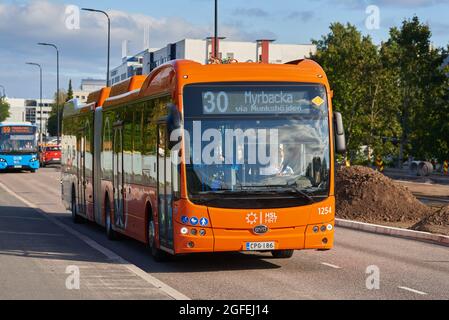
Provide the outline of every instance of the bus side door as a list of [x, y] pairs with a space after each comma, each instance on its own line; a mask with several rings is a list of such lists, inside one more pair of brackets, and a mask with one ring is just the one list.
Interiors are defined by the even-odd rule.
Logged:
[[168, 147], [167, 126], [163, 120], [158, 123], [158, 135], [157, 139], [158, 143], [157, 148], [157, 167], [158, 175], [157, 173], [158, 181], [157, 185], [158, 193], [158, 211], [159, 233], [159, 238], [161, 246], [172, 251], [174, 247], [173, 242], [173, 204], [171, 176], [172, 176], [172, 164], [170, 155], [170, 151]]
[[126, 224], [124, 213], [124, 195], [125, 191], [124, 186], [123, 147], [123, 122], [119, 122], [114, 125], [113, 132], [113, 178], [114, 200], [114, 223], [116, 227], [123, 229], [125, 228], [125, 222]]
[[86, 192], [85, 169], [85, 151], [86, 149], [85, 128], [80, 128], [82, 129], [78, 132], [77, 143], [77, 179], [78, 185], [77, 189], [78, 193], [78, 211], [81, 215], [86, 216]]

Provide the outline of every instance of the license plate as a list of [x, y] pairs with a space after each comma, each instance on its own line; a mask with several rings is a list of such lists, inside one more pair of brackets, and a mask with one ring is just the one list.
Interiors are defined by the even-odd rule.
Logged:
[[275, 242], [247, 242], [246, 244], [245, 242], [245, 247], [246, 251], [258, 251], [271, 250], [275, 250]]
[[53, 161], [60, 161], [60, 158], [53, 158]]
[[15, 165], [14, 168], [19, 169], [23, 167], [20, 165]]

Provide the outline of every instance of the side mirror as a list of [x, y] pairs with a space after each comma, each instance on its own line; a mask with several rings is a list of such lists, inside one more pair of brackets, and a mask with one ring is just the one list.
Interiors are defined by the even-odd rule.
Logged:
[[168, 146], [170, 150], [178, 144], [181, 140], [181, 136], [179, 136], [177, 141], [172, 141], [171, 137], [173, 132], [180, 129], [182, 123], [181, 114], [175, 104], [170, 104], [166, 106], [168, 110], [167, 122], [168, 140]]
[[346, 143], [345, 134], [342, 116], [340, 112], [334, 112], [334, 124], [335, 144], [335, 149], [338, 154], [344, 154], [346, 151]]

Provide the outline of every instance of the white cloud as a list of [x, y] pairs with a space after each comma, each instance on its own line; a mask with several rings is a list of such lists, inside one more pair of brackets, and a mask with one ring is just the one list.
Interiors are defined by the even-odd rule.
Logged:
[[[16, 96], [23, 95], [35, 95], [36, 90], [28, 88], [31, 86], [29, 75], [33, 76], [29, 66], [25, 66], [25, 62], [29, 60], [43, 64], [45, 75], [44, 89], [47, 97], [52, 95], [55, 58], [51, 48], [37, 47], [36, 42], [52, 42], [59, 46], [61, 53], [61, 86], [66, 87], [70, 76], [76, 84], [82, 77], [105, 77], [107, 29], [106, 18], [100, 14], [81, 12], [80, 30], [70, 30], [65, 27], [65, 5], [53, 3], [47, 0], [32, 0], [25, 4], [21, 5], [16, 2], [0, 4], [0, 57], [2, 61], [0, 76], [0, 83], [8, 87], [10, 93]], [[129, 40], [131, 52], [136, 52], [143, 47], [143, 31], [146, 26], [150, 26], [150, 47], [161, 47], [184, 38], [205, 38], [212, 34], [212, 26], [193, 24], [180, 17], [170, 18], [156, 18], [143, 14], [133, 14], [116, 10], [108, 10], [112, 22], [111, 63], [111, 68], [120, 63], [121, 47], [122, 40]], [[221, 25], [220, 30], [221, 35], [234, 40], [255, 40], [261, 33], [252, 33], [242, 30], [239, 25]]]

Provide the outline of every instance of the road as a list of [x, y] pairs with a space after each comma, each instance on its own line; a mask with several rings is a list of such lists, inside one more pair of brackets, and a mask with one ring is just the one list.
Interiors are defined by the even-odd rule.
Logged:
[[[113, 242], [107, 240], [103, 229], [89, 223], [74, 226], [69, 213], [65, 211], [60, 202], [59, 173], [56, 168], [45, 168], [36, 173], [0, 173], [0, 299], [30, 298], [35, 299], [178, 299], [184, 297], [195, 299], [240, 299], [244, 300], [271, 299], [449, 299], [449, 251], [447, 247], [404, 239], [337, 228], [335, 248], [328, 252], [308, 251], [296, 252], [293, 258], [288, 260], [275, 260], [269, 254], [251, 253], [234, 253], [204, 254], [179, 257], [170, 262], [161, 264], [154, 262], [144, 245], [130, 239]], [[80, 290], [70, 290], [66, 288], [67, 266], [78, 266], [80, 271]], [[367, 271], [379, 270], [379, 289], [367, 289]], [[28, 206], [37, 206], [40, 210], [33, 209]]]
[[400, 180], [395, 180], [395, 182], [407, 187], [418, 199], [429, 206], [440, 207], [449, 205], [449, 185], [445, 184], [439, 184], [428, 182], [427, 183], [406, 181]]

